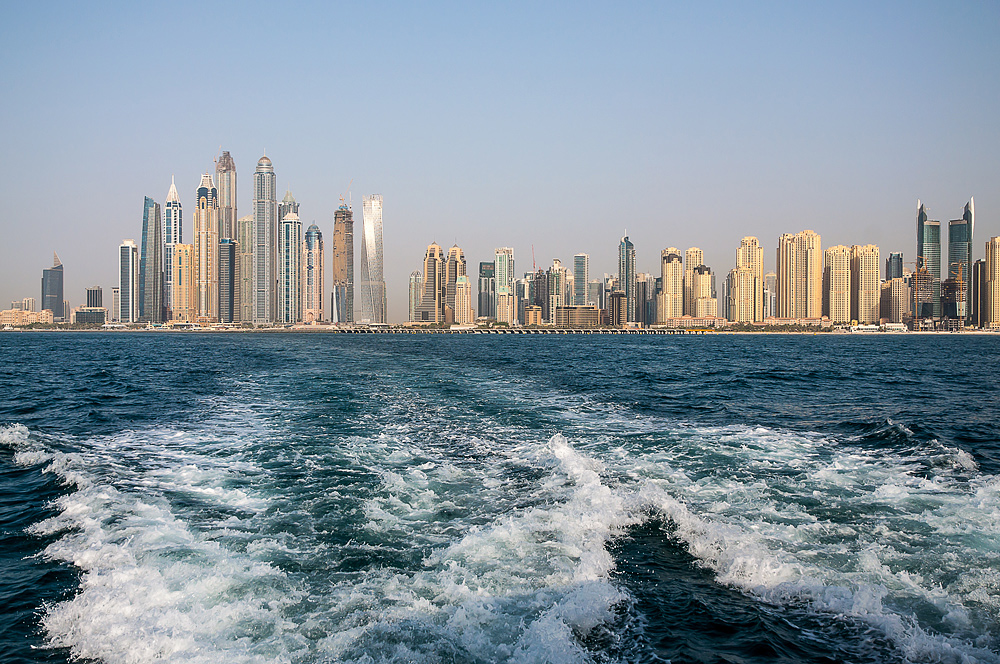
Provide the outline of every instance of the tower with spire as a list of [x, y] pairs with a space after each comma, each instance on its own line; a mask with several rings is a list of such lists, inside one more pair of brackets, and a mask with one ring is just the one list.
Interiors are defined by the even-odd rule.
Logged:
[[163, 253], [165, 292], [165, 305], [167, 309], [167, 320], [173, 319], [173, 266], [174, 246], [183, 242], [182, 233], [182, 207], [173, 176], [166, 200], [164, 213], [163, 234], [164, 249]]
[[276, 318], [277, 309], [276, 304], [277, 276], [275, 264], [277, 249], [276, 198], [275, 175], [271, 160], [265, 155], [259, 159], [254, 175], [253, 219], [254, 253], [253, 268], [254, 272], [253, 285], [253, 324], [258, 325], [271, 324]]

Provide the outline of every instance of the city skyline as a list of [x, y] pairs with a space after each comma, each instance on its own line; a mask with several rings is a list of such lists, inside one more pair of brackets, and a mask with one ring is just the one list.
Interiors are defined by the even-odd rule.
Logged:
[[[189, 26], [172, 12], [148, 7], [109, 16], [69, 6], [54, 14], [19, 5], [4, 32], [4, 54], [21, 65], [0, 73], [12, 94], [25, 102], [0, 111], [8, 127], [0, 189], [6, 241], [0, 252], [0, 299], [37, 296], [37, 274], [55, 250], [66, 264], [66, 299], [83, 303], [88, 285], [116, 283], [114, 261], [94, 260], [125, 238], [136, 238], [136, 200], [147, 194], [160, 203], [173, 175], [190, 218], [201, 173], [218, 173], [228, 151], [244, 186], [234, 189], [233, 215], [251, 210], [253, 161], [265, 152], [275, 160], [276, 192], [291, 188], [304, 204], [303, 226], [315, 223], [332, 239], [332, 215], [353, 177], [361, 219], [360, 193], [383, 192], [387, 202], [384, 259], [389, 321], [406, 319], [408, 275], [420, 266], [421, 248], [434, 238], [447, 247], [457, 238], [470, 262], [488, 259], [496, 247], [512, 246], [522, 267], [533, 252], [539, 266], [588, 252], [592, 275], [616, 272], [615, 245], [625, 226], [637, 248], [637, 271], [655, 272], [660, 250], [698, 246], [721, 280], [727, 275], [733, 238], [759, 236], [765, 249], [764, 272], [774, 271], [772, 237], [812, 227], [824, 237], [824, 246], [871, 244], [914, 260], [912, 202], [920, 197], [943, 225], [961, 216], [961, 205], [976, 195], [982, 239], [1000, 231], [998, 131], [990, 110], [1000, 107], [1000, 49], [992, 35], [1000, 10], [991, 4], [930, 7], [855, 5], [836, 7], [623, 8], [611, 14], [556, 5], [520, 11], [478, 7], [449, 12], [390, 6], [378, 13], [388, 48], [380, 58], [349, 45], [362, 43], [370, 9], [343, 7], [336, 23], [347, 26], [336, 49], [312, 34], [331, 19], [329, 8], [301, 7], [304, 49], [280, 53], [262, 67], [236, 51], [219, 56], [248, 99], [252, 80], [290, 81], [302, 91], [293, 124], [281, 103], [241, 104], [216, 116], [155, 102], [163, 88], [148, 81], [179, 81], [185, 96], [208, 95], [195, 45], [218, 39], [246, 40], [267, 33], [267, 23], [239, 10], [237, 23], [217, 20], [222, 8], [206, 8], [204, 26]], [[168, 57], [143, 50], [134, 27], [148, 23], [177, 31], [176, 50]], [[84, 28], [100, 17], [115, 37], [97, 42]], [[962, 43], [962, 49], [914, 48], [913, 43]], [[44, 195], [35, 181], [56, 182], [57, 196]], [[374, 110], [363, 102], [371, 95], [385, 102]], [[972, 260], [984, 258], [982, 243], [974, 243]]]

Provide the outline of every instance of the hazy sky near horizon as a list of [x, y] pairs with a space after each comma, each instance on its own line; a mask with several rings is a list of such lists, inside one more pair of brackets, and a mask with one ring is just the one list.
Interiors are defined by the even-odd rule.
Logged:
[[976, 198], [976, 258], [1000, 222], [1000, 3], [872, 3], [451, 3], [447, 4], [79, 3], [5, 3], [0, 28], [0, 155], [0, 307], [28, 295], [40, 299], [40, 277], [56, 251], [65, 265], [66, 299], [79, 306], [89, 285], [116, 286], [116, 250], [123, 238], [140, 238], [143, 196], [163, 203], [173, 174], [185, 209], [184, 241], [189, 241], [196, 186], [221, 149], [231, 151], [238, 170], [238, 215], [249, 214], [254, 166], [264, 150], [274, 163], [280, 198], [290, 187], [305, 223], [319, 223], [327, 243], [327, 279], [333, 212], [351, 179], [359, 257], [362, 195], [384, 195], [384, 250], [390, 321], [405, 320], [408, 274], [421, 266], [427, 243], [462, 246], [473, 276], [498, 246], [514, 246], [518, 273], [540, 266], [587, 251], [593, 276], [617, 271], [617, 241], [626, 230], [636, 246], [639, 271], [656, 271], [661, 248], [699, 246], [720, 278], [731, 268], [741, 236], [757, 235], [765, 249], [765, 269], [773, 269], [777, 235], [809, 228], [821, 234], [823, 245], [873, 243], [914, 260], [914, 212], [919, 197], [937, 220], [957, 219], [970, 196]]

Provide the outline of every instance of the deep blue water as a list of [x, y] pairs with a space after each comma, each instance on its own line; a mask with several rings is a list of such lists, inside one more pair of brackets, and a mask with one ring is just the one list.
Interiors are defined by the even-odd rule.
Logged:
[[529, 337], [8, 333], [0, 338], [0, 662], [192, 662], [1000, 662], [1000, 336], [889, 336]]

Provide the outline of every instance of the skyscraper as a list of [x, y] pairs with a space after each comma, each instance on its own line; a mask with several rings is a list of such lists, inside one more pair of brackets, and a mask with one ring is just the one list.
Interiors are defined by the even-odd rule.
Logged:
[[133, 323], [138, 321], [138, 303], [139, 261], [138, 248], [133, 239], [125, 239], [119, 247], [119, 301], [120, 309], [118, 313], [118, 320], [123, 323]]
[[495, 262], [481, 262], [479, 268], [479, 281], [478, 316], [488, 318], [495, 318], [496, 312], [496, 266]]
[[284, 214], [279, 226], [278, 263], [278, 322], [285, 324], [293, 324], [301, 320], [301, 297], [300, 293], [302, 236], [301, 225], [297, 213], [288, 211]]
[[193, 216], [194, 228], [196, 299], [196, 316], [204, 322], [217, 322], [219, 318], [218, 307], [219, 295], [218, 268], [219, 220], [218, 215], [219, 211], [217, 192], [210, 173], [204, 173], [196, 195], [197, 203]]
[[322, 233], [319, 227], [314, 223], [308, 227], [304, 237], [301, 266], [302, 320], [307, 323], [320, 322], [324, 320], [323, 303], [325, 298], [324, 279], [324, 250]]
[[332, 280], [331, 321], [337, 323], [354, 322], [354, 257], [353, 212], [341, 198], [341, 203], [334, 215], [334, 227], [332, 249], [333, 265]]
[[457, 282], [459, 277], [467, 275], [467, 266], [463, 251], [456, 245], [449, 249], [446, 261], [446, 321], [450, 319], [453, 322], [457, 322], [457, 311], [455, 302]]
[[417, 315], [417, 309], [420, 303], [423, 287], [423, 280], [421, 272], [418, 269], [410, 273], [408, 288], [408, 321], [414, 322], [418, 320]]
[[694, 309], [690, 315], [700, 318], [718, 316], [718, 305], [714, 290], [714, 275], [708, 266], [701, 264], [692, 269], [692, 284], [694, 300]]
[[823, 305], [822, 315], [828, 316], [833, 323], [844, 324], [850, 322], [852, 314], [852, 291], [851, 284], [852, 270], [851, 251], [846, 245], [837, 245], [828, 248], [824, 254]]
[[362, 301], [362, 321], [374, 323], [386, 323], [386, 290], [383, 273], [383, 197], [379, 194], [374, 194], [363, 198], [363, 224], [361, 277]]
[[472, 293], [471, 284], [467, 275], [463, 274], [457, 277], [455, 286], [454, 323], [460, 325], [468, 325], [473, 323], [475, 318], [472, 308]]
[[1000, 236], [993, 236], [986, 244], [985, 273], [985, 287], [984, 291], [986, 304], [983, 319], [983, 326], [992, 329], [1000, 329]]
[[583, 253], [574, 254], [573, 282], [574, 286], [572, 305], [581, 306], [588, 304], [587, 293], [587, 288], [589, 280], [589, 254]]
[[560, 259], [553, 259], [553, 264], [547, 271], [545, 277], [547, 284], [547, 307], [543, 307], [543, 315], [546, 321], [551, 324], [555, 323], [557, 307], [566, 305], [565, 294], [566, 268], [562, 266]]
[[793, 235], [785, 233], [779, 237], [777, 253], [777, 282], [778, 316], [785, 318], [819, 318], [822, 314], [823, 256], [821, 252], [821, 237], [813, 231], [806, 230]]
[[903, 278], [903, 254], [900, 252], [891, 252], [886, 260], [885, 277], [886, 281], [896, 278]]
[[164, 220], [164, 250], [163, 254], [164, 274], [165, 306], [167, 310], [167, 317], [172, 320], [173, 296], [173, 257], [174, 245], [183, 242], [182, 233], [183, 222], [182, 217], [182, 207], [173, 178], [166, 198]]
[[697, 247], [691, 247], [686, 250], [684, 255], [683, 300], [683, 314], [694, 316], [695, 299], [693, 279], [694, 269], [703, 264], [704, 258], [703, 251]]
[[758, 301], [756, 295], [758, 282], [752, 268], [740, 266], [732, 269], [728, 275], [726, 293], [728, 302], [727, 313], [729, 319], [738, 323], [750, 323], [756, 321], [756, 309]]
[[299, 214], [299, 204], [291, 193], [290, 189], [286, 189], [286, 193], [282, 200], [277, 207], [277, 222], [280, 223], [286, 214], [291, 213]]
[[763, 313], [763, 319], [777, 316], [777, 276], [775, 272], [771, 271], [764, 274]]
[[627, 236], [622, 237], [619, 246], [619, 268], [618, 273], [619, 287], [625, 294], [625, 314], [627, 322], [636, 322], [636, 282], [635, 259], [635, 248]]
[[[759, 243], [758, 238], [753, 236], [747, 236], [741, 239], [741, 243], [736, 253], [736, 270], [744, 269], [749, 270], [749, 276], [741, 274], [727, 281], [727, 286], [730, 290], [727, 295], [727, 306], [731, 306], [736, 303], [738, 315], [742, 317], [749, 315], [747, 319], [733, 317], [734, 312], [730, 309], [730, 319], [740, 322], [763, 321], [763, 250]], [[737, 287], [742, 290], [734, 292], [732, 287]]]
[[970, 312], [972, 323], [975, 327], [983, 327], [989, 323], [986, 319], [988, 309], [987, 296], [987, 284], [986, 261], [983, 259], [978, 259], [973, 263], [972, 272], [972, 277], [970, 280], [970, 301], [972, 306]]
[[237, 239], [238, 235], [237, 222], [237, 190], [236, 169], [234, 161], [228, 151], [223, 151], [220, 158], [216, 162], [216, 178], [218, 185], [219, 219], [219, 239]]
[[254, 284], [254, 215], [247, 215], [237, 220], [237, 237], [238, 241], [240, 282], [239, 286], [240, 300], [240, 310], [239, 321], [243, 323], [252, 323], [254, 319], [254, 301], [255, 297]]
[[241, 280], [241, 259], [237, 241], [230, 238], [224, 238], [219, 241], [218, 250], [219, 254], [218, 264], [219, 268], [219, 322], [226, 323], [235, 323], [240, 322], [241, 306], [240, 290]]
[[174, 290], [174, 305], [172, 311], [172, 320], [177, 322], [190, 323], [195, 322], [197, 316], [196, 301], [196, 294], [194, 244], [176, 243], [174, 247], [173, 276]]
[[89, 308], [96, 308], [103, 307], [103, 291], [100, 285], [86, 288], [86, 306]]
[[916, 301], [915, 316], [919, 319], [941, 319], [941, 278], [940, 221], [929, 220], [927, 207], [917, 200], [917, 253], [915, 297]]
[[110, 321], [119, 322], [120, 312], [120, 286], [113, 286], [111, 291], [112, 297], [112, 305], [109, 313]]
[[63, 265], [54, 251], [53, 267], [44, 269], [41, 282], [41, 302], [42, 310], [51, 310], [53, 314], [53, 320], [57, 322], [65, 321], [69, 312], [64, 311]]
[[515, 264], [513, 248], [507, 247], [495, 248], [494, 272], [496, 283], [496, 306], [495, 317], [498, 322], [505, 322], [512, 326], [516, 319], [516, 311], [514, 287]]
[[859, 324], [878, 324], [880, 320], [880, 285], [879, 270], [880, 266], [879, 249], [876, 245], [870, 244], [862, 246], [854, 245], [851, 249], [851, 314], [852, 320], [857, 320]]
[[948, 262], [947, 271], [949, 279], [953, 280], [958, 295], [956, 311], [949, 312], [949, 315], [962, 319], [968, 318], [970, 309], [970, 291], [968, 285], [971, 278], [971, 274], [974, 234], [974, 199], [970, 199], [964, 208], [962, 218], [949, 221], [948, 254]]
[[423, 293], [416, 311], [416, 320], [420, 322], [435, 323], [445, 323], [445, 261], [442, 248], [436, 243], [432, 243], [427, 248], [424, 261]]
[[253, 286], [254, 294], [253, 321], [254, 325], [265, 325], [274, 321], [276, 316], [276, 276], [275, 255], [277, 250], [276, 207], [275, 175], [271, 160], [264, 155], [259, 159], [254, 176], [254, 194], [253, 198], [254, 234]]
[[164, 304], [163, 233], [159, 204], [149, 197], [144, 198], [139, 275], [139, 322], [163, 323], [166, 315]]
[[[685, 271], [680, 250], [674, 247], [670, 247], [661, 251], [660, 263], [661, 271], [661, 283], [659, 296], [656, 309], [656, 322], [662, 323], [671, 318], [680, 318], [684, 312], [684, 285]], [[693, 269], [692, 271], [691, 283], [693, 295]]]

